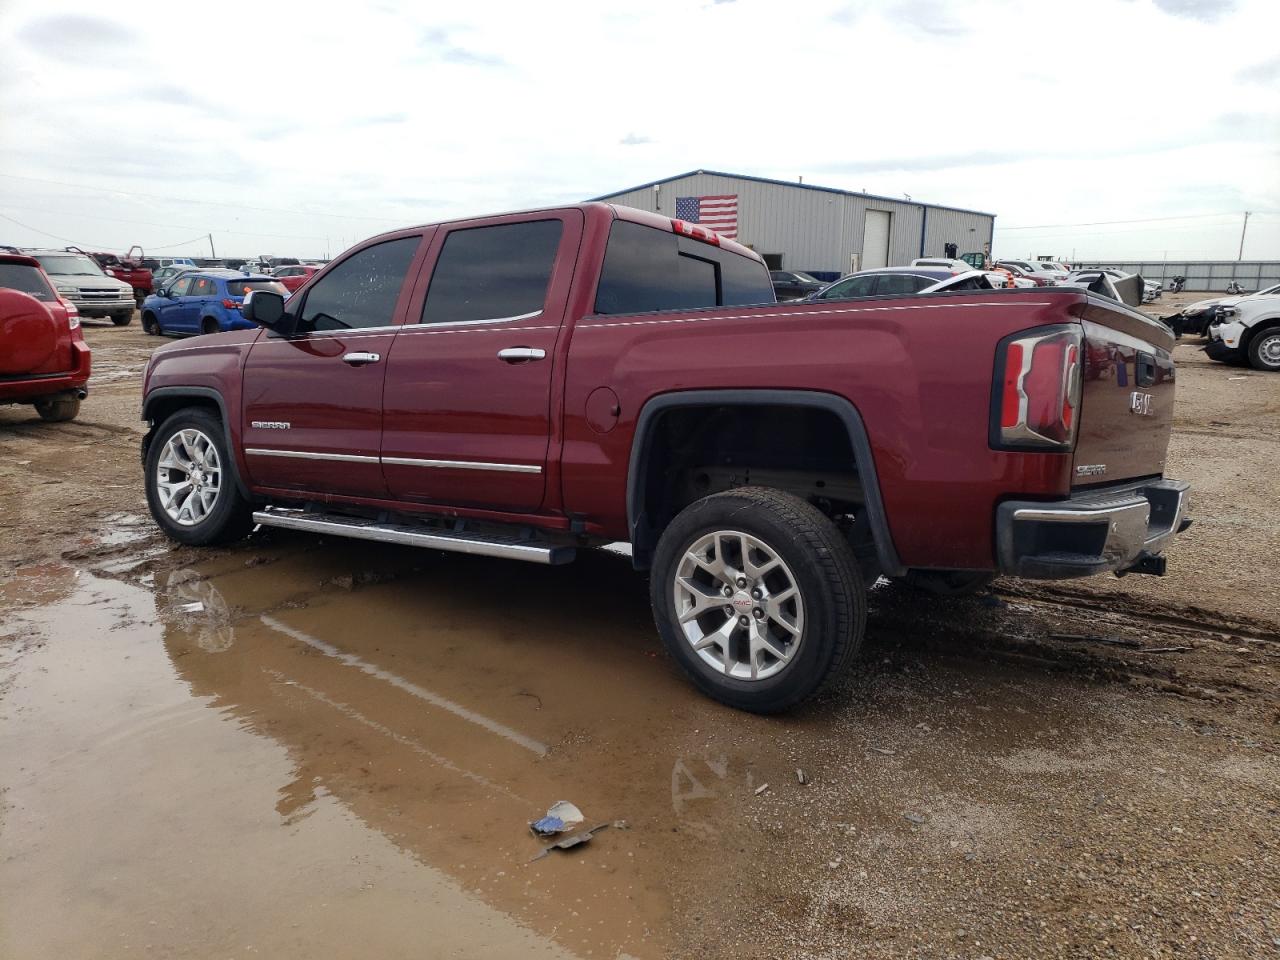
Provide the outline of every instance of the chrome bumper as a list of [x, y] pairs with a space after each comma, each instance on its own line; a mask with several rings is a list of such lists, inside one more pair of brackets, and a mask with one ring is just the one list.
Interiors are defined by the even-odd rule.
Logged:
[[1191, 524], [1188, 518], [1188, 482], [1161, 479], [1078, 494], [1064, 501], [1043, 502], [1009, 501], [997, 507], [997, 552], [1001, 573], [1035, 579], [1062, 579], [1111, 572], [1163, 573], [1163, 560], [1160, 556], [1171, 538]]

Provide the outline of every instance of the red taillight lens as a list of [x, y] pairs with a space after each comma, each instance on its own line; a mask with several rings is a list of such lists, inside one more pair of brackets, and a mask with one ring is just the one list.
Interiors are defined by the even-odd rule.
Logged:
[[990, 442], [995, 449], [1063, 451], [1073, 448], [1077, 426], [1082, 374], [1080, 361], [1082, 334], [1077, 326], [1059, 326], [1029, 334], [1015, 335], [1002, 341], [997, 354], [997, 380], [1000, 392], [994, 397]]
[[222, 299], [222, 305], [224, 308], [238, 310], [241, 308], [241, 301], [234, 299], [228, 299]]

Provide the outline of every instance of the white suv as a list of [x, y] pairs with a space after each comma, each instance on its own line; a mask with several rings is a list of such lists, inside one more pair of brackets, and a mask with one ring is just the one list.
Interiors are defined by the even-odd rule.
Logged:
[[74, 303], [82, 317], [109, 317], [116, 326], [124, 326], [131, 322], [136, 303], [131, 285], [106, 275], [101, 268], [92, 258], [80, 253], [64, 251], [32, 250], [25, 252], [39, 261], [60, 296]]
[[1255, 295], [1237, 299], [1218, 308], [1217, 315], [1209, 327], [1210, 342], [1204, 350], [1212, 359], [1225, 362], [1247, 362], [1259, 371], [1280, 372], [1280, 297]]

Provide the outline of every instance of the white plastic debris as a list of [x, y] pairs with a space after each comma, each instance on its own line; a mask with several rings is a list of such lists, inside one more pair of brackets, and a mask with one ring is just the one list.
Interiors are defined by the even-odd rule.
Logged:
[[203, 602], [199, 601], [187, 603], [179, 606], [179, 611], [185, 613], [203, 613], [205, 608]]

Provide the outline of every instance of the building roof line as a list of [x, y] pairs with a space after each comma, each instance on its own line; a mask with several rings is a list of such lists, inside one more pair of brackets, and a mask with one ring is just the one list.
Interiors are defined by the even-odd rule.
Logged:
[[622, 190], [591, 198], [590, 201], [607, 201], [620, 195], [649, 188], [699, 174], [703, 174], [837, 194], [919, 207], [971, 214], [994, 218], [996, 214], [988, 212], [873, 194], [863, 192], [756, 176], [704, 169], [696, 169], [679, 174], [651, 181]]

